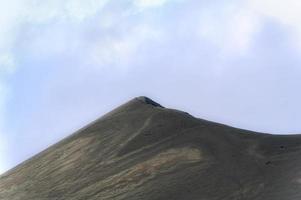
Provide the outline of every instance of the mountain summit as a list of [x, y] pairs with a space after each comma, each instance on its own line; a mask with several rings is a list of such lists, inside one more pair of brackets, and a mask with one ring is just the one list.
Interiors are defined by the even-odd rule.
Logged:
[[148, 104], [158, 107], [162, 107], [163, 108], [163, 106], [162, 106], [158, 103], [153, 101], [153, 100], [149, 98], [144, 96], [139, 96], [141, 97], [137, 97], [136, 99], [141, 101], [147, 104]]
[[21, 164], [0, 177], [0, 200], [7, 200], [172, 200], [301, 200], [301, 135], [274, 135], [253, 132], [195, 118], [184, 112], [166, 108], [146, 97], [138, 97], [121, 106], [63, 140]]

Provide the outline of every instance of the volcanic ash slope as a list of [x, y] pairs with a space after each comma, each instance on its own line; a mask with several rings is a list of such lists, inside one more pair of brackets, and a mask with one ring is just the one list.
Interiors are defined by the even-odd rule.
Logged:
[[148, 98], [140, 97], [132, 100], [109, 113], [65, 139], [16, 167], [0, 177], [0, 200], [7, 200], [172, 200], [288, 200], [301, 200], [301, 136], [297, 135], [283, 136], [258, 133], [239, 129], [195, 118], [188, 114], [180, 111], [165, 108]]

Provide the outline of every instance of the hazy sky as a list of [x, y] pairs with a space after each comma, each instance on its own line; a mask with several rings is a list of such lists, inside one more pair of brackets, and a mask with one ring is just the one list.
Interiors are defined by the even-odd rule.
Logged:
[[136, 96], [145, 95], [165, 106], [184, 110], [198, 117], [257, 131], [286, 134], [291, 133], [301, 133], [301, 56], [301, 0], [293, 0], [137, 0], [0, 0], [0, 173], [47, 147], [89, 122]]

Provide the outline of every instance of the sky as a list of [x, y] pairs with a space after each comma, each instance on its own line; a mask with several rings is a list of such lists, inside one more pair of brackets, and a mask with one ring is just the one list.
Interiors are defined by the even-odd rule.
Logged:
[[209, 1], [199, 0], [45, 0], [0, 0], [0, 165], [0, 173], [4, 172], [123, 103], [137, 96], [147, 96], [167, 107], [186, 111], [197, 117], [251, 130], [279, 134], [292, 134], [301, 133], [301, 95], [300, 91], [301, 81], [301, 0], [213, 0]]

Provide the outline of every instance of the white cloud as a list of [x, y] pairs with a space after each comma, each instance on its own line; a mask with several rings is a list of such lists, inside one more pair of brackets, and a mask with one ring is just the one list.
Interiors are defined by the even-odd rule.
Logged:
[[12, 53], [14, 45], [14, 41], [16, 37], [18, 28], [18, 24], [22, 19], [21, 9], [22, 3], [18, 4], [18, 1], [14, 0], [12, 0], [8, 2], [1, 2], [1, 0], [0, 1], [1, 6], [0, 9], [0, 28], [1, 26], [0, 33], [0, 75], [5, 71], [12, 71], [15, 66], [15, 62], [13, 53]]
[[93, 16], [103, 8], [107, 4], [108, 0], [67, 0], [62, 3], [60, 0], [46, 1], [28, 0], [24, 8], [24, 13], [28, 22], [40, 23], [44, 23], [50, 20], [69, 20], [73, 22], [81, 22], [89, 17]]
[[219, 48], [222, 52], [222, 53], [227, 55], [231, 54], [238, 55], [245, 54], [248, 50], [253, 41], [254, 35], [260, 28], [260, 20], [257, 15], [242, 5], [238, 6], [227, 6], [221, 7], [215, 10], [210, 9], [206, 10], [201, 14], [200, 19], [199, 32], [202, 39], [206, 39]]
[[28, 0], [21, 1], [19, 0], [4, 1], [0, 0], [1, 5], [0, 10], [0, 59], [0, 72], [6, 70], [11, 70], [15, 67], [16, 59], [13, 50], [17, 44], [15, 44], [19, 36], [22, 36], [22, 28], [26, 25], [27, 27], [32, 25], [36, 26], [63, 21], [67, 21], [70, 23], [80, 23], [89, 18], [94, 16], [98, 12], [105, 6], [108, 0], [68, 0], [63, 2], [59, 0], [48, 1]]
[[249, 3], [250, 7], [259, 12], [265, 15], [267, 15], [273, 17], [281, 22], [285, 24], [292, 25], [299, 28], [301, 27], [300, 19], [301, 17], [300, 9], [301, 11], [301, 1], [297, 0], [288, 0], [284, 1], [280, 0], [249, 0]]
[[13, 55], [11, 54], [5, 53], [7, 54], [3, 53], [5, 54], [0, 54], [0, 73], [10, 73], [14, 72], [15, 68], [15, 62], [17, 62], [13, 59]]
[[105, 6], [108, 1], [109, 0], [70, 0], [66, 2], [66, 8], [68, 14], [69, 12], [69, 16], [71, 19], [75, 19], [79, 21], [82, 21], [89, 17], [93, 16], [98, 12]]
[[[220, 48], [223, 53], [238, 55], [246, 53], [252, 43], [255, 34], [260, 28], [262, 20], [262, 15], [271, 16], [281, 23], [289, 25], [297, 29], [301, 35], [300, 11], [301, 7], [300, 1], [296, 0], [289, 0], [285, 2], [278, 0], [248, 0], [241, 2], [233, 2], [221, 3], [213, 6], [201, 5], [199, 15], [200, 19], [199, 30], [200, 36]], [[17, 62], [13, 50], [16, 40], [19, 36], [23, 25], [32, 26], [39, 26], [64, 22], [67, 24], [79, 24], [101, 12], [102, 10], [109, 2], [108, 0], [69, 0], [63, 1], [57, 0], [49, 1], [27, 0], [22, 1], [18, 0], [4, 1], [0, 8], [0, 67], [7, 69], [12, 68]], [[105, 36], [103, 40], [95, 46], [91, 45], [91, 51], [95, 61], [104, 63], [117, 62], [121, 60], [125, 60], [133, 54], [143, 39], [142, 33], [136, 38], [128, 34], [123, 36], [114, 38]], [[44, 54], [59, 53], [66, 51], [67, 44], [64, 40], [71, 42], [71, 39], [66, 38], [64, 27], [59, 27], [61, 32], [57, 32], [51, 35], [51, 30], [45, 31], [31, 39], [32, 43], [29, 48], [39, 54], [43, 49]], [[162, 7], [170, 3], [185, 3], [185, 1], [179, 0], [132, 0], [131, 10], [142, 12], [146, 9]], [[108, 12], [99, 19], [99, 24], [94, 25], [106, 29], [113, 29], [118, 30], [119, 25], [113, 22], [111, 16], [113, 14]], [[128, 24], [127, 28], [132, 29], [136, 24]], [[73, 42], [70, 46], [79, 44]], [[54, 40], [46, 40], [51, 37]], [[147, 32], [145, 37], [150, 36]], [[45, 47], [47, 48], [41, 48], [41, 45]]]
[[280, 0], [248, 0], [248, 6], [250, 10], [252, 10], [262, 16], [269, 17], [273, 19], [277, 22], [287, 27], [285, 31], [291, 31], [291, 33], [297, 36], [298, 43], [300, 48], [301, 44], [301, 25], [300, 21], [301, 17], [301, 1], [297, 0], [288, 0], [284, 1]]
[[141, 9], [151, 8], [155, 7], [159, 7], [162, 6], [168, 2], [170, 0], [134, 0], [134, 2], [135, 6], [136, 6]]
[[147, 44], [149, 41], [158, 40], [163, 36], [161, 32], [150, 27], [146, 25], [139, 25], [137, 26], [132, 26], [123, 34], [119, 37], [110, 37], [102, 39], [92, 46], [90, 54], [91, 60], [93, 63], [103, 67], [110, 66], [115, 65], [113, 66], [118, 66], [123, 68], [127, 67], [127, 64], [134, 60], [131, 59], [136, 59], [140, 47]]

